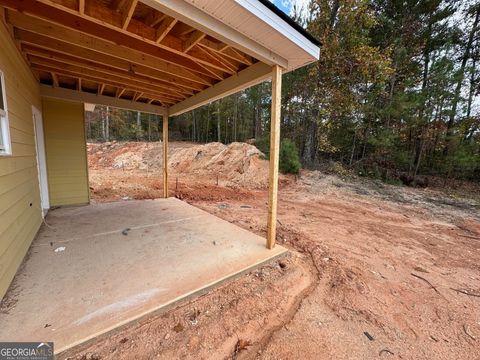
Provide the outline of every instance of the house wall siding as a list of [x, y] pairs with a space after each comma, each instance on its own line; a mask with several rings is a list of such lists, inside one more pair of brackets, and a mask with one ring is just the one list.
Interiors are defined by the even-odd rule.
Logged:
[[4, 73], [12, 154], [8, 156], [0, 156], [0, 300], [4, 296], [13, 278], [42, 222], [37, 166], [32, 105], [41, 110], [41, 100], [39, 86], [28, 66], [15, 45], [4, 23], [0, 20], [0, 70]]
[[84, 104], [44, 98], [42, 102], [43, 106], [44, 131], [46, 151], [49, 192], [51, 206], [88, 204], [89, 200], [89, 194], [88, 173], [84, 119]]

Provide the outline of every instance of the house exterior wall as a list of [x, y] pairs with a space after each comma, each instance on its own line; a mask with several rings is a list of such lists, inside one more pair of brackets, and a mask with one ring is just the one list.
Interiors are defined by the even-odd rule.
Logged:
[[9, 124], [12, 154], [5, 156], [0, 156], [0, 299], [3, 297], [39, 228], [42, 221], [36, 158], [32, 105], [41, 110], [41, 102], [39, 86], [28, 66], [15, 45], [4, 23], [0, 20], [0, 70], [4, 73], [7, 107], [7, 113]]
[[84, 104], [44, 98], [42, 102], [46, 151], [50, 206], [89, 204], [89, 194], [88, 173], [84, 119]]

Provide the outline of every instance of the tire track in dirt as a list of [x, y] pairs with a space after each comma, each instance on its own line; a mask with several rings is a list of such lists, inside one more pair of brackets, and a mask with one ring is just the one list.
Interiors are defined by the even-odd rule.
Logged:
[[293, 320], [303, 304], [315, 290], [320, 286], [325, 273], [325, 267], [318, 264], [314, 253], [316, 249], [322, 251], [321, 257], [328, 257], [327, 253], [321, 249], [319, 245], [308, 239], [306, 235], [293, 231], [289, 230], [287, 226], [281, 225], [278, 229], [278, 237], [284, 238], [287, 236], [291, 239], [296, 239], [291, 246], [287, 246], [288, 249], [299, 254], [308, 254], [308, 257], [302, 259], [302, 264], [310, 277], [310, 282], [306, 288], [296, 295], [290, 307], [285, 312], [283, 318], [275, 324], [264, 334], [257, 340], [253, 342], [249, 348], [242, 352], [237, 354], [234, 348], [230, 359], [246, 360], [255, 359], [267, 345], [279, 330], [287, 327]]

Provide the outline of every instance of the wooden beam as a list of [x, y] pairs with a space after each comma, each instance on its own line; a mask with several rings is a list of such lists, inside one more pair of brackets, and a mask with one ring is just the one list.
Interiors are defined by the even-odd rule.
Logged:
[[58, 69], [55, 73], [62, 74], [76, 74], [76, 77], [89, 78], [95, 81], [107, 84], [124, 84], [127, 80], [127, 87], [138, 89], [147, 92], [159, 94], [165, 98], [171, 99], [177, 101], [184, 100], [186, 96], [177, 94], [164, 88], [157, 86], [148, 84], [134, 80], [134, 77], [131, 77], [105, 74], [104, 72], [91, 69], [85, 67], [72, 65], [29, 55], [29, 59], [33, 67], [38, 69], [47, 67], [49, 68]]
[[147, 16], [145, 20], [145, 22], [148, 26], [153, 27], [157, 27], [157, 25], [161, 23], [166, 17], [167, 16], [153, 9], [152, 10]]
[[99, 83], [98, 86], [98, 90], [97, 95], [103, 95], [103, 91], [104, 91], [106, 85], [103, 83]]
[[[115, 87], [121, 87], [125, 86], [125, 82], [116, 82], [100, 77], [93, 76], [80, 73], [72, 71], [50, 67], [42, 65], [33, 64], [32, 69], [38, 70], [46, 72], [50, 72], [54, 71], [63, 76], [67, 77], [76, 78], [80, 76], [84, 80], [86, 80], [98, 83], [104, 83], [107, 85]], [[141, 88], [136, 87], [132, 85], [128, 84], [126, 88], [131, 91], [144, 92], [152, 97], [156, 98], [167, 104], [173, 104], [179, 101], [168, 97], [163, 94], [160, 94], [154, 91], [148, 90]]]
[[168, 198], [169, 196], [168, 183], [168, 138], [169, 140], [168, 131], [168, 110], [165, 110], [163, 114], [163, 188], [164, 198]]
[[82, 80], [83, 79], [79, 78], [77, 80], [77, 91], [82, 91]]
[[48, 66], [57, 66], [66, 70], [71, 68], [77, 70], [89, 72], [96, 75], [100, 74], [116, 81], [123, 79], [139, 86], [147, 86], [165, 92], [165, 94], [175, 96], [181, 99], [185, 98], [194, 93], [191, 91], [187, 91], [181, 88], [177, 88], [176, 86], [166, 85], [162, 82], [157, 82], [152, 79], [147, 78], [140, 75], [133, 75], [129, 72], [113, 69], [107, 66], [100, 65], [87, 61], [82, 61], [63, 55], [51, 56], [51, 53], [46, 53], [26, 48], [24, 50], [32, 64], [38, 64]]
[[97, 95], [95, 94], [62, 88], [53, 88], [50, 86], [42, 85], [40, 86], [41, 92], [41, 96], [49, 98], [55, 98], [75, 102], [86, 103], [90, 103], [115, 107], [128, 110], [145, 112], [146, 113], [158, 114], [160, 115], [164, 113], [165, 108], [161, 106], [137, 102], [133, 102], [129, 100], [120, 99], [104, 95]]
[[138, 0], [128, 0], [123, 3], [121, 9], [120, 7], [120, 11], [122, 15], [122, 30], [126, 30], [129, 24], [135, 10]]
[[199, 45], [211, 50], [220, 56], [229, 58], [238, 62], [249, 66], [254, 63], [253, 59], [249, 56], [238, 51], [233, 48], [227, 46], [224, 50], [225, 44], [214, 42], [205, 38], [199, 42]]
[[117, 88], [116, 94], [116, 98], [120, 98], [126, 90], [126, 88]]
[[169, 109], [170, 116], [176, 116], [216, 100], [222, 98], [259, 83], [271, 77], [271, 66], [259, 62], [222, 81], [212, 86], [201, 92], [190, 97], [183, 101], [171, 106]]
[[[9, 20], [15, 27], [27, 30], [57, 39], [84, 46], [85, 42], [90, 42], [92, 50], [100, 51], [118, 54], [122, 59], [129, 59], [130, 55], [138, 57], [144, 56], [154, 59], [158, 64], [157, 68], [165, 71], [168, 67], [177, 69], [178, 76], [188, 75], [191, 79], [192, 71], [210, 85], [210, 72], [205, 71], [204, 65], [211, 67], [211, 71], [217, 71], [220, 75], [224, 69], [220, 64], [214, 64], [204, 60], [195, 58], [190, 54], [181, 53], [181, 39], [171, 39], [169, 46], [165, 45], [160, 46], [155, 43], [153, 33], [147, 38], [128, 31], [122, 31], [120, 28], [89, 16], [80, 16], [76, 10], [71, 12], [30, 0], [25, 0], [20, 3], [28, 2], [29, 6], [34, 7], [35, 11], [33, 16], [14, 11], [9, 11]], [[7, 1], [9, 7], [22, 9], [21, 5], [12, 0], [1, 0], [0, 4]], [[204, 66], [199, 66], [198, 62], [202, 62]], [[154, 33], [155, 29], [147, 27]], [[170, 47], [175, 46], [179, 49], [174, 49]]]
[[[111, 42], [98, 38], [61, 26], [57, 26], [43, 20], [31, 17], [15, 12], [9, 12], [9, 20], [15, 27], [29, 31], [30, 33], [37, 34], [64, 42], [90, 50], [139, 64], [191, 81], [207, 85], [211, 85], [211, 81], [202, 76], [195, 74], [183, 67], [170, 63], [159, 58], [128, 47], [113, 45]], [[16, 38], [22, 41], [22, 32], [16, 31]], [[197, 64], [197, 68], [202, 68]]]
[[[56, 23], [72, 28], [77, 29], [94, 36], [103, 37], [109, 32], [109, 40], [119, 45], [130, 46], [139, 41], [143, 43], [142, 50], [147, 53], [150, 49], [156, 53], [163, 52], [167, 56], [162, 58], [167, 61], [169, 56], [175, 63], [181, 65], [186, 61], [191, 61], [190, 66], [193, 70], [201, 73], [206, 67], [220, 75], [222, 71], [226, 71], [220, 63], [204, 58], [204, 54], [197, 52], [194, 47], [188, 54], [183, 52], [182, 40], [175, 36], [165, 36], [165, 40], [160, 43], [156, 42], [156, 29], [149, 26], [144, 22], [132, 18], [128, 29], [124, 29], [124, 19], [122, 15], [128, 10], [120, 10], [128, 7], [131, 0], [121, 0], [117, 6], [116, 11], [96, 0], [87, 2], [84, 16], [79, 14], [75, 5], [71, 5], [71, 0], [22, 0], [19, 4], [18, 0], [2, 0], [0, 3], [4, 3], [8, 6], [36, 17], [44, 18], [51, 22]], [[204, 65], [195, 70], [196, 63]], [[148, 47], [154, 45], [153, 49]], [[203, 73], [208, 76], [208, 73]]]
[[156, 43], [160, 43], [174, 26], [177, 22], [177, 20], [171, 17], [166, 17], [166, 18], [162, 20], [160, 24], [156, 30], [156, 40], [155, 38]]
[[53, 72], [49, 73], [51, 74], [53, 85], [55, 87], [59, 87], [59, 85], [58, 76]]
[[199, 47], [199, 50], [205, 52], [206, 55], [210, 57], [215, 59], [220, 62], [226, 67], [230, 69], [231, 73], [232, 74], [236, 72], [238, 68], [238, 65], [235, 65], [231, 63], [232, 62], [228, 60], [223, 57], [217, 53], [205, 47]]
[[202, 40], [206, 35], [206, 34], [200, 31], [196, 30], [194, 32], [190, 34], [189, 38], [182, 44], [182, 51], [185, 53], [189, 51], [190, 50]]
[[277, 211], [278, 189], [279, 159], [280, 135], [281, 107], [282, 68], [277, 65], [272, 68], [272, 95], [271, 116], [269, 170], [269, 197], [268, 210], [267, 235], [266, 248], [271, 249], [275, 246], [276, 236]]
[[16, 33], [22, 44], [22, 51], [40, 56], [47, 56], [52, 59], [62, 59], [66, 58], [75, 59], [80, 62], [85, 62], [98, 65], [103, 68], [118, 69], [128, 73], [133, 76], [143, 76], [157, 82], [189, 91], [193, 90], [197, 91], [202, 90], [205, 86], [200, 84], [176, 77], [172, 75], [144, 66], [96, 52], [57, 40], [52, 41], [50, 38], [22, 30], [17, 29]]
[[78, 10], [81, 15], [84, 15], [85, 11], [85, 0], [78, 0]]

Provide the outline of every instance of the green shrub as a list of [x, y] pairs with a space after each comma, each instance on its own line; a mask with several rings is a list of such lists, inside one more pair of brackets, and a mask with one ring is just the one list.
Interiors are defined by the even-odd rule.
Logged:
[[257, 139], [256, 138], [255, 145], [263, 154], [265, 154], [265, 158], [267, 159], [269, 158], [270, 146], [270, 138], [269, 136], [265, 136]]
[[301, 163], [300, 163], [298, 151], [295, 143], [288, 139], [282, 140], [280, 145], [279, 162], [279, 167], [281, 172], [285, 174], [290, 173], [294, 174], [298, 174], [301, 167]]

